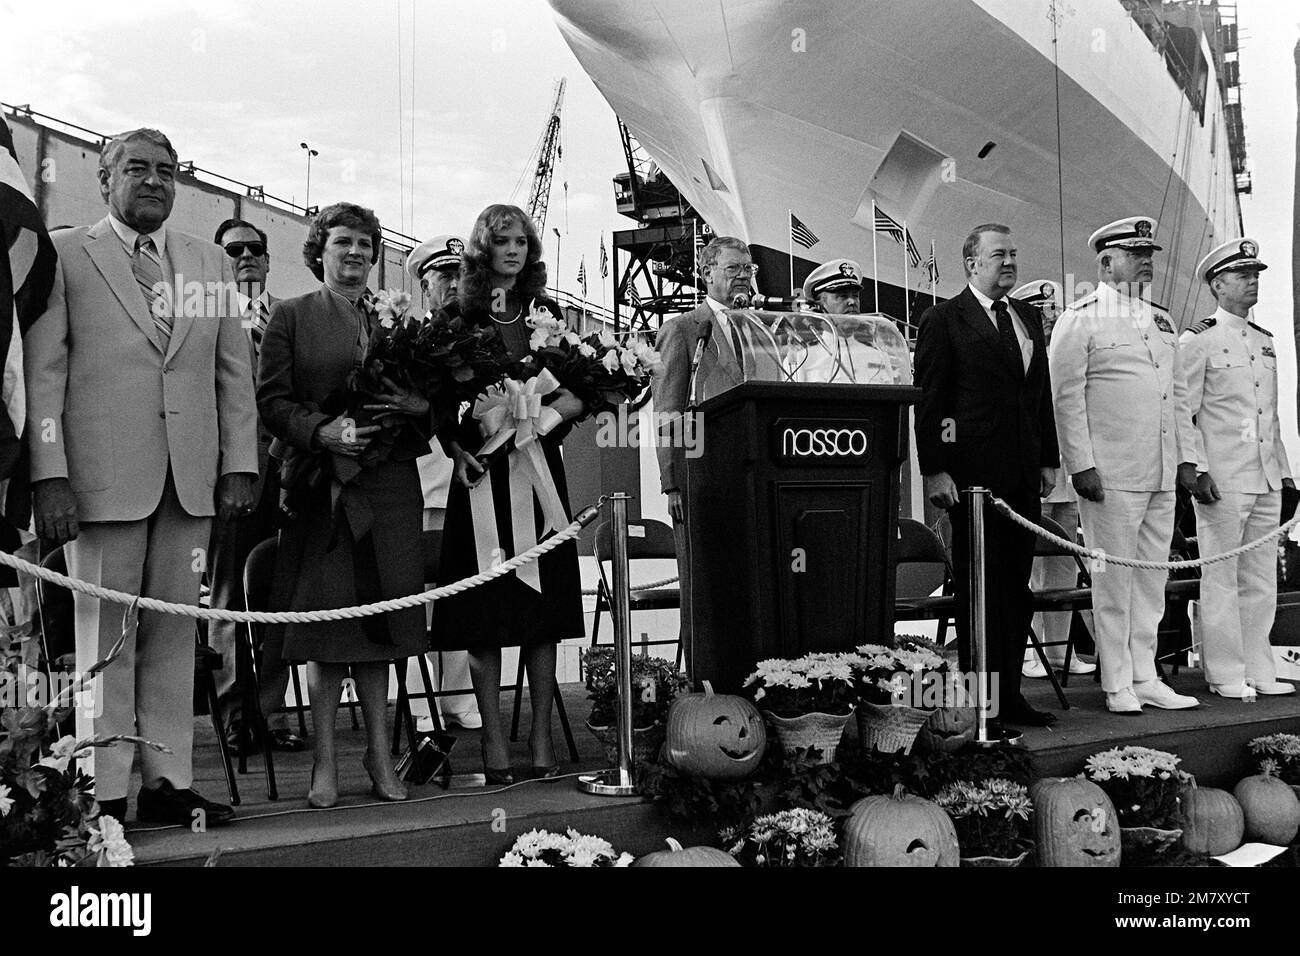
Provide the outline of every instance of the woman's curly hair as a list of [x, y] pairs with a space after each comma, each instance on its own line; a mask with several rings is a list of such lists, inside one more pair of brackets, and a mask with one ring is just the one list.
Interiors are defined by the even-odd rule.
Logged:
[[542, 260], [543, 249], [541, 239], [531, 218], [518, 206], [494, 203], [480, 213], [469, 236], [462, 260], [458, 290], [458, 299], [462, 311], [473, 309], [490, 310], [493, 297], [492, 238], [518, 222], [529, 241], [525, 264], [515, 282], [511, 296], [522, 302], [545, 295], [547, 283], [547, 268]]
[[303, 258], [307, 267], [318, 280], [323, 281], [322, 253], [332, 227], [347, 227], [369, 232], [372, 239], [372, 266], [376, 263], [381, 253], [382, 231], [380, 223], [373, 210], [351, 203], [339, 202], [323, 208], [312, 220], [303, 247]]

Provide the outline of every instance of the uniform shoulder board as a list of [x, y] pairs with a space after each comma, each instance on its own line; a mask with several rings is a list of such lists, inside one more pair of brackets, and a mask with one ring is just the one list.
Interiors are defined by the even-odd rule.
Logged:
[[1212, 316], [1200, 321], [1188, 327], [1187, 331], [1198, 334], [1214, 327], [1217, 323], [1217, 319]]
[[1270, 331], [1252, 322], [1248, 322], [1249, 326], [1259, 332], [1271, 338], [1273, 335]]
[[1098, 296], [1097, 290], [1069, 304], [1067, 308], [1076, 311], [1087, 307], [1096, 303]]

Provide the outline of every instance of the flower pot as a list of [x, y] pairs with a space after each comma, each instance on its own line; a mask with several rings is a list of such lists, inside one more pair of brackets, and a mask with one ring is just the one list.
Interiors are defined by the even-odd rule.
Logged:
[[960, 866], [975, 868], [985, 867], [1002, 868], [1009, 868], [1021, 866], [1029, 853], [1029, 849], [1025, 849], [1018, 856], [1012, 857], [980, 856], [968, 857], [963, 855], [960, 859]]
[[935, 711], [892, 704], [878, 704], [862, 701], [856, 710], [860, 747], [865, 751], [878, 750], [883, 753], [895, 753], [901, 750], [905, 754], [909, 754], [920, 730]]
[[[633, 764], [656, 761], [665, 740], [665, 726], [660, 722], [646, 728], [632, 728], [632, 752], [631, 756]], [[596, 726], [587, 721], [587, 727], [603, 746], [606, 759], [610, 766], [618, 766], [618, 732], [616, 726]]]
[[1164, 829], [1153, 827], [1138, 826], [1134, 827], [1121, 827], [1121, 866], [1140, 866], [1149, 864], [1178, 844], [1184, 831], [1180, 828]]
[[771, 712], [766, 712], [767, 719], [772, 725], [778, 740], [787, 755], [792, 755], [796, 749], [814, 747], [822, 753], [818, 763], [829, 763], [834, 760], [837, 748], [852, 712], [841, 715], [811, 713], [786, 718]]

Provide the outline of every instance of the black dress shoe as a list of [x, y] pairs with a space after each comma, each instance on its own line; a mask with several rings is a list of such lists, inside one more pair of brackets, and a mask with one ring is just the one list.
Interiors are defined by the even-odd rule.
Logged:
[[305, 739], [287, 729], [270, 730], [271, 745], [275, 751], [295, 752], [305, 750], [307, 745]]
[[97, 801], [99, 805], [99, 816], [110, 816], [116, 819], [120, 823], [125, 824], [125, 819], [127, 811], [127, 797]]
[[1034, 727], [1051, 727], [1058, 721], [1056, 715], [1047, 712], [1034, 709], [1023, 700], [1004, 711], [1000, 716], [1005, 723], [1014, 725]]
[[226, 740], [228, 749], [231, 755], [237, 757], [247, 754], [254, 754], [260, 751], [260, 745], [257, 739], [257, 735], [252, 727], [246, 733], [242, 733], [240, 725], [233, 722], [226, 727]]
[[234, 819], [235, 812], [231, 807], [215, 803], [204, 798], [192, 789], [177, 790], [165, 780], [158, 788], [142, 789], [138, 795], [137, 821], [141, 823], [157, 823], [190, 827], [198, 820], [205, 827], [225, 825]]

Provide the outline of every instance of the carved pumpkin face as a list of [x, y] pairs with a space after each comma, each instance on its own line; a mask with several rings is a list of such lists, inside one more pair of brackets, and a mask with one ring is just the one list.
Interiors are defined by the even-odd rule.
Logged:
[[751, 702], [738, 696], [714, 694], [709, 683], [705, 682], [705, 693], [679, 696], [670, 707], [667, 722], [666, 738], [670, 763], [682, 772], [689, 775], [721, 780], [742, 780], [757, 771], [766, 746], [767, 732], [761, 714]]
[[1090, 781], [1068, 778], [1052, 779], [1044, 778], [1031, 786], [1031, 796], [1034, 806], [1034, 818], [1040, 865], [1050, 867], [1116, 867], [1120, 865], [1120, 831], [1113, 805], [1102, 789]]
[[956, 832], [948, 815], [937, 805], [923, 798], [906, 794], [900, 784], [891, 796], [871, 796], [854, 803], [845, 826], [845, 865], [852, 867], [955, 867], [959, 865], [960, 854]]
[[974, 707], [964, 706], [938, 708], [918, 732], [916, 743], [921, 752], [932, 753], [950, 753], [959, 750], [967, 743], [974, 739], [977, 729], [977, 713]]

